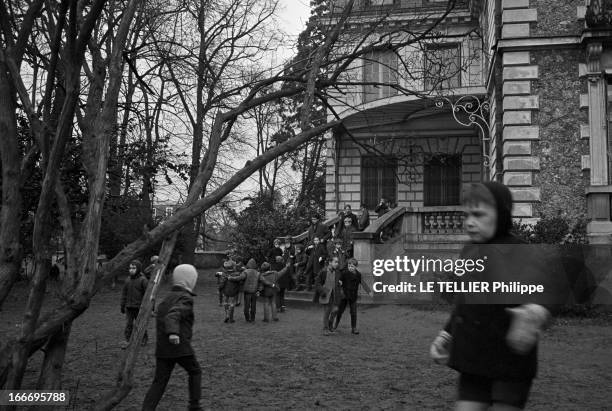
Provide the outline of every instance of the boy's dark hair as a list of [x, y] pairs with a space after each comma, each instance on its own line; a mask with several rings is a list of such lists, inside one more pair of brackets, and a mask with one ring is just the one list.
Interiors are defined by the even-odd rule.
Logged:
[[358, 266], [358, 263], [356, 259], [354, 258], [350, 258], [349, 260], [348, 258], [347, 264], [351, 264], [355, 266]]
[[137, 259], [133, 259], [135, 260], [130, 261], [130, 265], [134, 265], [136, 267], [137, 271], [137, 273], [140, 273], [142, 270], [142, 263]]
[[261, 270], [262, 272], [269, 271], [271, 266], [270, 265], [268, 262], [263, 262], [261, 266]]

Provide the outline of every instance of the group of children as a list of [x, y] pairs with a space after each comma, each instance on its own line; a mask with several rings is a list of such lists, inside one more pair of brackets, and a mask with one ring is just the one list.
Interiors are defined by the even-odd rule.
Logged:
[[[515, 410], [524, 408], [536, 372], [538, 336], [550, 317], [550, 308], [532, 302], [510, 305], [470, 304], [458, 299], [448, 322], [431, 345], [430, 354], [436, 362], [448, 365], [460, 372], [456, 409], [464, 411], [477, 411], [489, 409]], [[184, 264], [176, 267], [173, 273], [173, 287], [170, 293], [157, 307], [157, 324], [156, 367], [154, 381], [144, 400], [143, 410], [154, 410], [161, 398], [175, 364], [181, 365], [189, 374], [190, 409], [199, 410], [201, 370], [191, 346], [192, 327], [194, 322], [193, 309], [193, 291], [197, 278], [197, 272], [193, 266]], [[282, 309], [278, 299], [281, 278], [294, 276], [298, 264], [296, 256], [286, 249], [273, 252], [274, 268], [268, 261], [259, 266], [252, 258], [243, 269], [230, 259], [224, 263], [224, 270], [219, 276], [219, 287], [226, 314], [225, 322], [234, 322], [233, 311], [243, 293], [245, 318], [249, 323], [254, 321], [257, 296], [264, 296], [264, 321], [277, 320], [276, 313]], [[518, 244], [519, 240], [510, 234], [512, 198], [508, 189], [497, 182], [473, 185], [464, 200], [467, 210], [465, 228], [472, 242], [462, 250], [462, 256], [472, 255], [485, 245]], [[372, 294], [357, 269], [357, 261], [351, 256], [343, 267], [339, 256], [316, 256], [316, 262], [321, 268], [315, 277], [315, 301], [324, 306], [323, 326], [325, 334], [333, 334], [348, 304], [350, 308], [352, 333], [356, 334], [356, 304], [359, 285]], [[133, 261], [122, 299], [122, 312], [126, 311], [128, 320], [138, 314], [135, 302], [146, 287], [146, 278], [139, 275], [140, 265]], [[313, 231], [310, 259], [322, 242], [313, 241], [326, 233]], [[501, 251], [497, 257], [501, 266], [512, 264]], [[493, 274], [484, 272], [483, 276]]]

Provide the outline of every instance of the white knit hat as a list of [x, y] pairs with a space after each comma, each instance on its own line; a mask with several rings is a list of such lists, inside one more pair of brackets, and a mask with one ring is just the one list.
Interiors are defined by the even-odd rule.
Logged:
[[173, 271], [173, 285], [182, 287], [188, 291], [193, 294], [193, 290], [196, 284], [197, 279], [198, 275], [196, 268], [192, 265], [188, 264], [182, 264], [175, 267]]

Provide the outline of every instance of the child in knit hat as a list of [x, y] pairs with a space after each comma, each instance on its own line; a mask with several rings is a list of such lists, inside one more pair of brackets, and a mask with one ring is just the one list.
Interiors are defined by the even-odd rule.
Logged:
[[179, 364], [188, 374], [189, 396], [189, 410], [201, 410], [200, 404], [201, 392], [201, 369], [191, 345], [193, 324], [194, 324], [193, 302], [194, 290], [198, 275], [194, 266], [187, 264], [182, 264], [174, 268], [172, 276], [173, 286], [170, 292], [157, 307], [156, 325], [157, 329], [156, 354], [156, 366], [154, 380], [145, 397], [142, 409], [147, 411], [155, 410], [162, 397], [175, 365]]

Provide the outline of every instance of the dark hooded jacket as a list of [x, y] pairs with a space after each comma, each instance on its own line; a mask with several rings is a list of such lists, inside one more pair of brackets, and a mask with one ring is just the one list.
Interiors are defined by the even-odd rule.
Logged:
[[[512, 351], [505, 341], [511, 322], [511, 316], [505, 309], [519, 304], [475, 304], [479, 295], [470, 296], [459, 292], [455, 298], [456, 304], [452, 314], [444, 329], [453, 336], [450, 352], [449, 366], [460, 372], [500, 380], [530, 380], [536, 375], [537, 359], [537, 345], [524, 356]], [[487, 256], [484, 270], [479, 273], [473, 272], [453, 279], [453, 281], [491, 281], [491, 279], [507, 281], [515, 281], [524, 269], [532, 270], [537, 269], [533, 256], [524, 254], [531, 249], [521, 246], [524, 242], [511, 234], [512, 220], [511, 216], [512, 204], [512, 197], [508, 188], [498, 183], [488, 182], [483, 184], [493, 195], [496, 202], [497, 216], [497, 225], [494, 237], [484, 244], [468, 244], [463, 248], [460, 259], [477, 259]]]
[[243, 273], [245, 277], [243, 289], [245, 293], [254, 293], [258, 291], [260, 286], [260, 279], [261, 275], [257, 269], [257, 265], [254, 259], [250, 259], [247, 264], [246, 268]]
[[[194, 324], [193, 299], [193, 293], [180, 286], [173, 286], [171, 290], [168, 294], [158, 306], [156, 312], [157, 333], [156, 352], [156, 356], [160, 358], [175, 358], [194, 355], [193, 349], [191, 345], [193, 324]], [[179, 336], [179, 345], [170, 344], [168, 337], [171, 333]]]

